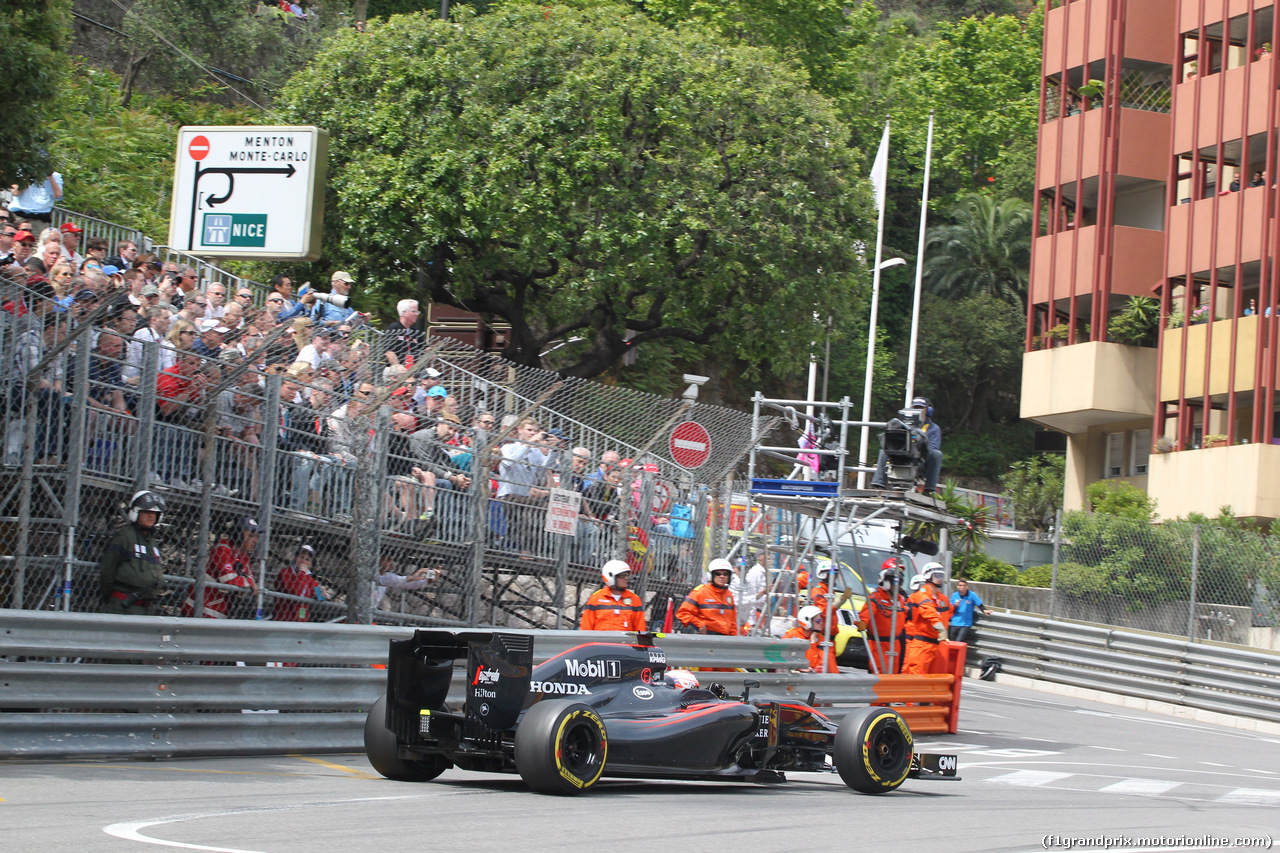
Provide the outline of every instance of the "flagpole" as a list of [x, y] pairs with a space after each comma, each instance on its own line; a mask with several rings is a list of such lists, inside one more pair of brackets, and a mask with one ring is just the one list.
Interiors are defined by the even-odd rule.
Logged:
[[[887, 181], [887, 163], [890, 132], [890, 122], [886, 120], [883, 136], [872, 170], [871, 176], [878, 206], [878, 217], [873, 276], [873, 289], [869, 322], [866, 368], [859, 453], [859, 468], [868, 468], [869, 429], [867, 425], [870, 421], [873, 373], [878, 317], [878, 301], [881, 275], [882, 243], [885, 215], [885, 200]], [[866, 470], [859, 470], [857, 484], [859, 490], [866, 489]]]
[[915, 375], [922, 281], [923, 265], [925, 250], [931, 162], [931, 156], [934, 128], [934, 114], [932, 110], [929, 119], [924, 170], [921, 210], [917, 254], [914, 296], [910, 337], [905, 399], [904, 407], [910, 407], [914, 396]]

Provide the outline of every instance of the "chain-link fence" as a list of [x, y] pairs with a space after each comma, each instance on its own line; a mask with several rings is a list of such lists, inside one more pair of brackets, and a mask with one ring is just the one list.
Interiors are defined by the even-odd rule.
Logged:
[[1156, 524], [1102, 514], [1070, 513], [1064, 518], [1056, 570], [1052, 581], [1051, 616], [1187, 636], [1192, 639], [1214, 639], [1248, 644], [1251, 626], [1274, 626], [1280, 594], [1280, 546], [1270, 537], [1254, 531], [1216, 524], [1173, 521]]
[[[12, 368], [3, 431], [0, 607], [94, 610], [99, 606], [96, 564], [133, 491], [150, 487], [168, 504], [158, 536], [168, 590], [153, 612], [214, 617], [564, 627], [576, 624], [579, 607], [599, 583], [599, 564], [617, 556], [633, 564], [635, 588], [656, 602], [698, 583], [711, 549], [726, 547], [717, 525], [728, 493], [722, 481], [744, 455], [751, 435], [750, 415], [714, 406], [677, 401], [521, 367], [449, 340], [411, 345], [401, 370], [386, 370], [388, 337], [369, 330], [358, 340], [344, 331], [277, 327], [267, 339], [247, 330], [209, 331], [194, 345], [190, 336], [137, 333], [135, 313], [119, 293], [76, 301], [1, 280], [0, 357]], [[698, 423], [709, 438], [696, 470], [677, 465], [671, 433], [682, 422]]]
[[1280, 544], [1273, 536], [1227, 521], [1169, 521], [1156, 523], [1102, 513], [1067, 512], [1055, 531], [1055, 561], [1023, 571], [1018, 585], [973, 583], [987, 604], [1060, 618], [1201, 639], [1253, 644], [1252, 628], [1275, 628], [1280, 622]]

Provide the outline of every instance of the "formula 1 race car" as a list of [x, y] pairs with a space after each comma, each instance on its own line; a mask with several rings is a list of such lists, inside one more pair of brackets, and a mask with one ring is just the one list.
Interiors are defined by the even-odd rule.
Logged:
[[[898, 788], [907, 778], [958, 778], [955, 755], [914, 755], [912, 734], [901, 716], [887, 707], [855, 708], [838, 724], [808, 704], [730, 699], [719, 685], [695, 688], [688, 673], [668, 672], [666, 656], [647, 633], [638, 635], [635, 644], [588, 642], [533, 666], [533, 635], [483, 631], [423, 630], [407, 640], [390, 642], [387, 692], [368, 713], [364, 736], [368, 760], [381, 775], [400, 781], [430, 781], [452, 766], [474, 771], [518, 773], [532, 790], [549, 794], [578, 794], [593, 786], [602, 776], [654, 779], [784, 782], [784, 771], [836, 771], [848, 786], [863, 793], [884, 793]], [[456, 660], [467, 658], [465, 697], [459, 710], [446, 704]]]

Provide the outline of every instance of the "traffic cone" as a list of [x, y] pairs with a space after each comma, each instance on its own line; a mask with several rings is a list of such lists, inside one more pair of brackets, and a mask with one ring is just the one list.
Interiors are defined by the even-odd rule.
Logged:
[[673, 620], [674, 616], [673, 599], [669, 596], [662, 630], [663, 633], [671, 633], [673, 629]]

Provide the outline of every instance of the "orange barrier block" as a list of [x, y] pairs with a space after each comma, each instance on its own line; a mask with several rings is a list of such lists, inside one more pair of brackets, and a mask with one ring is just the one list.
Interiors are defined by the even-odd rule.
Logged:
[[954, 733], [958, 711], [958, 696], [957, 677], [949, 673], [931, 673], [923, 675], [881, 675], [875, 687], [877, 699], [873, 705], [889, 706], [902, 715], [913, 733]]

